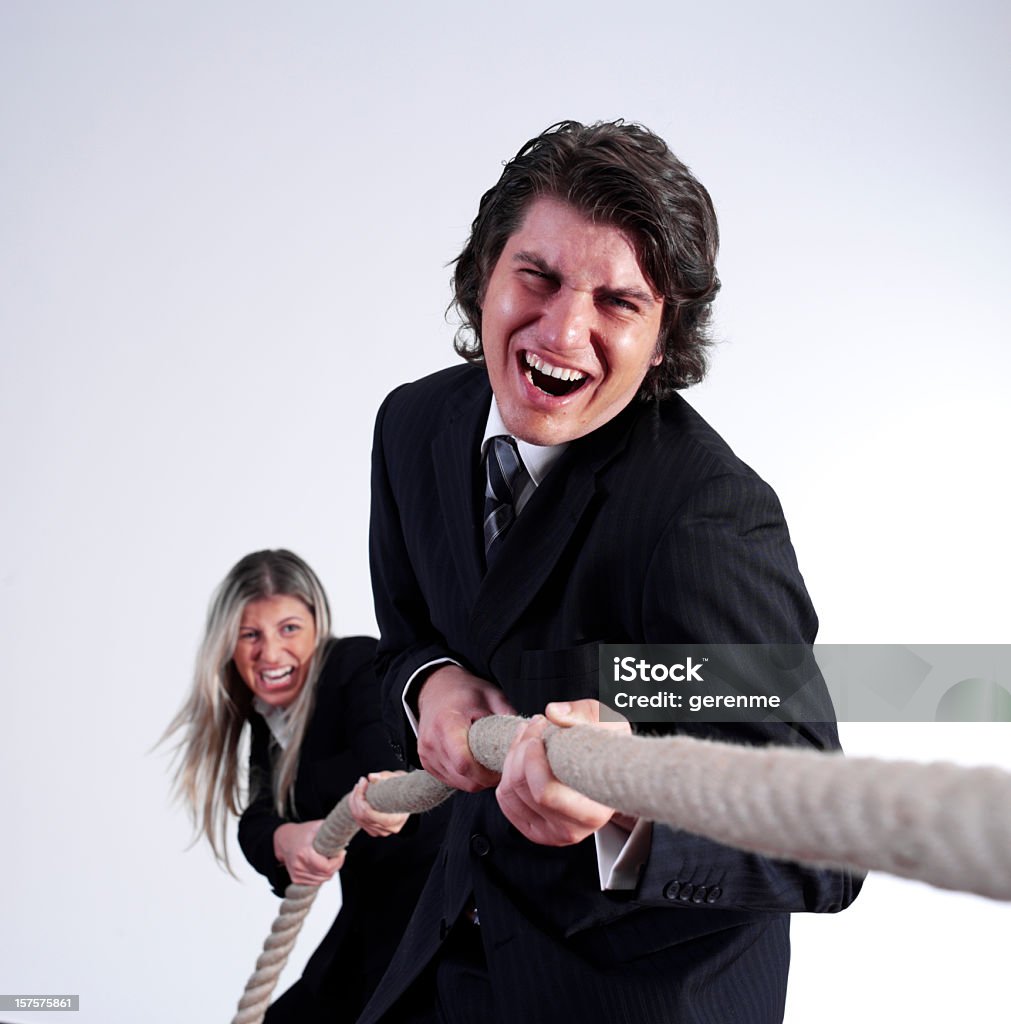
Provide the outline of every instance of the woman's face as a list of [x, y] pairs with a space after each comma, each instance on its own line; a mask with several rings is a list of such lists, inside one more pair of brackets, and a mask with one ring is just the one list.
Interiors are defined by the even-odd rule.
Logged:
[[239, 675], [253, 694], [271, 706], [286, 707], [296, 699], [305, 683], [309, 665], [316, 646], [316, 629], [313, 614], [300, 598], [290, 595], [275, 595], [248, 602], [243, 611], [233, 660]]

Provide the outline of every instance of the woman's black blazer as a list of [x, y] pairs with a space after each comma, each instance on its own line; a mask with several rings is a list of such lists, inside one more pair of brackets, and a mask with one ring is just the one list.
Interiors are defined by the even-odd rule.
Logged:
[[[273, 849], [273, 831], [287, 820], [307, 821], [325, 817], [361, 776], [371, 771], [405, 767], [394, 752], [380, 719], [378, 688], [373, 666], [377, 641], [368, 637], [347, 637], [331, 642], [318, 683], [315, 708], [304, 738], [295, 788], [295, 817], [287, 819], [276, 814], [271, 793], [273, 744], [266, 722], [254, 712], [250, 756], [250, 802], [239, 822], [239, 842], [252, 867], [267, 877], [276, 893], [281, 896], [290, 881], [287, 871], [276, 860]], [[268, 1018], [273, 1024], [284, 1019], [354, 1021], [385, 970], [410, 917], [441, 840], [445, 818], [438, 810], [411, 821], [399, 835], [375, 839], [360, 831], [350, 843], [341, 876], [343, 907], [297, 984], [276, 1003]]]

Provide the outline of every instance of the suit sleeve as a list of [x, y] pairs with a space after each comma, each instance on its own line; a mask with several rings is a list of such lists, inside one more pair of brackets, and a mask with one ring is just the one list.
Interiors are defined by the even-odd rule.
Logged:
[[372, 498], [370, 528], [370, 560], [376, 615], [380, 633], [376, 670], [380, 679], [383, 714], [397, 750], [406, 760], [417, 764], [416, 741], [403, 709], [402, 698], [407, 684], [418, 669], [431, 662], [455, 660], [440, 633], [433, 626], [405, 544], [401, 516], [410, 512], [401, 508], [393, 485], [387, 454], [397, 446], [391, 434], [396, 428], [394, 415], [389, 411], [398, 393], [394, 391], [385, 401], [377, 416], [372, 457]]
[[[756, 476], [730, 475], [708, 481], [676, 512], [656, 549], [646, 577], [642, 609], [645, 640], [661, 643], [675, 641], [721, 644], [813, 644], [818, 622], [801, 576], [780, 505], [772, 489]], [[863, 877], [849, 873], [810, 868], [739, 851], [707, 839], [662, 826], [654, 826], [651, 854], [640, 881], [639, 899], [662, 904], [676, 898], [697, 905], [741, 910], [834, 912], [845, 908], [858, 893]], [[840, 748], [835, 723], [831, 721], [809, 723], [700, 723], [676, 728], [705, 738], [756, 745], [799, 745], [828, 750]]]
[[269, 729], [258, 717], [252, 721], [252, 734], [249, 765], [249, 786], [250, 802], [240, 817], [238, 835], [240, 846], [249, 864], [268, 879], [275, 894], [282, 896], [290, 880], [287, 870], [276, 859], [273, 846], [274, 831], [287, 820], [277, 814], [273, 804], [272, 787], [272, 773], [269, 749]]

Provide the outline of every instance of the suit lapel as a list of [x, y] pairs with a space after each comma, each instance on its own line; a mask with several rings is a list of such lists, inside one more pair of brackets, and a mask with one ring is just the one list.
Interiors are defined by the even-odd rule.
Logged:
[[479, 465], [480, 442], [488, 412], [490, 393], [486, 375], [482, 372], [454, 400], [454, 410], [432, 442], [433, 465], [437, 467], [436, 482], [441, 510], [450, 542], [449, 546], [457, 574], [468, 606], [479, 588], [484, 570], [483, 543], [476, 476]]
[[598, 473], [625, 448], [635, 416], [634, 406], [630, 408], [592, 434], [573, 443], [565, 452], [536, 491], [503, 541], [498, 557], [480, 582], [471, 618], [470, 632], [477, 649], [488, 660], [502, 639], [528, 606], [549, 577], [580, 523], [591, 513], [598, 490]]

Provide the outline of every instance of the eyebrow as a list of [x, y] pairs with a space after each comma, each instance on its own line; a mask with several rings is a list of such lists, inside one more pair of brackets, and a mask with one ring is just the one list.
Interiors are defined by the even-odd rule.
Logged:
[[[276, 623], [275, 626], [281, 626], [290, 622], [296, 622], [300, 624], [304, 624], [305, 618], [297, 614], [288, 616]], [[259, 630], [258, 626], [250, 624], [245, 624], [240, 622], [239, 628], [242, 629]]]
[[512, 258], [514, 263], [531, 263], [544, 273], [556, 274], [556, 271], [541, 257], [534, 253], [526, 251], [520, 251], [513, 254]]
[[[651, 306], [660, 301], [653, 293], [636, 287], [618, 288], [602, 287], [594, 290], [596, 294], [612, 298], [628, 299], [637, 301], [641, 304]], [[531, 264], [543, 273], [556, 278], [561, 278], [561, 274], [550, 265], [543, 257], [528, 251], [520, 251], [513, 254], [512, 259], [514, 263], [524, 263]]]

